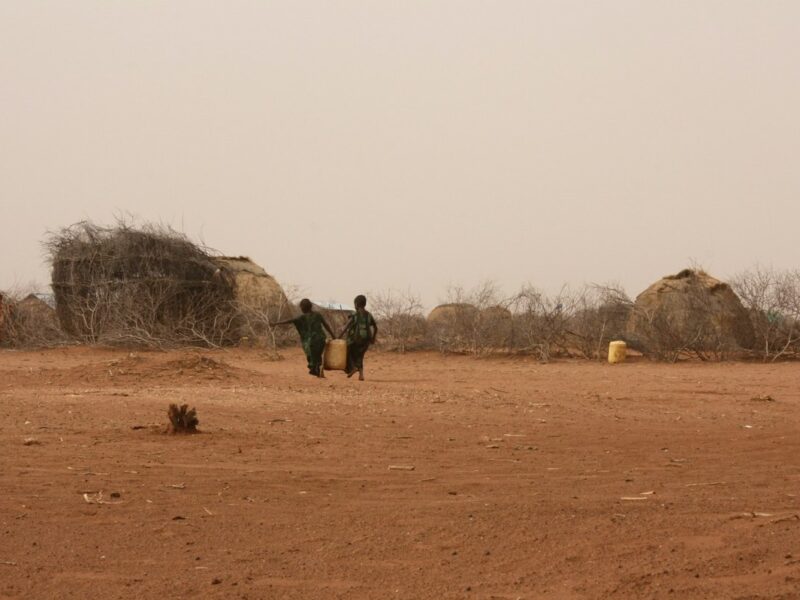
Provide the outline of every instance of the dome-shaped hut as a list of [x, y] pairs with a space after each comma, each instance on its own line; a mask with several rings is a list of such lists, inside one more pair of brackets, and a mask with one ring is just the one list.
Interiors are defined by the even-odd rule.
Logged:
[[236, 315], [236, 338], [261, 339], [269, 332], [268, 322], [291, 318], [296, 309], [289, 301], [279, 283], [260, 266], [247, 257], [212, 257], [212, 261], [218, 268], [213, 277], [226, 281], [232, 290], [233, 298], [232, 304]]
[[752, 347], [755, 339], [753, 327], [747, 311], [729, 285], [699, 270], [686, 269], [676, 274], [660, 279], [637, 296], [628, 324], [628, 334], [633, 342], [652, 352], [675, 352], [686, 350], [699, 353], [708, 352], [723, 352]]
[[191, 242], [186, 236], [167, 227], [152, 225], [133, 227], [121, 222], [115, 227], [102, 227], [84, 221], [51, 235], [48, 243], [52, 265], [52, 286], [56, 302], [57, 315], [63, 329], [70, 334], [91, 342], [137, 343], [146, 344], [224, 344], [236, 342], [248, 324], [249, 317], [256, 313], [269, 317], [279, 314], [289, 303], [275, 280], [247, 258], [216, 258], [206, 249]]
[[294, 309], [277, 280], [266, 272], [263, 268], [247, 257], [213, 257], [212, 261], [222, 271], [217, 275], [228, 278], [233, 284], [234, 300], [244, 309], [266, 315], [273, 320], [283, 319], [292, 316]]
[[460, 320], [467, 320], [474, 319], [477, 315], [479, 311], [475, 306], [467, 303], [450, 303], [436, 306], [428, 315], [427, 321], [429, 325], [443, 324], [451, 323]]
[[462, 351], [472, 347], [474, 333], [480, 311], [473, 305], [466, 303], [450, 303], [437, 306], [430, 312], [427, 318], [427, 332], [430, 342], [442, 350], [449, 350]]

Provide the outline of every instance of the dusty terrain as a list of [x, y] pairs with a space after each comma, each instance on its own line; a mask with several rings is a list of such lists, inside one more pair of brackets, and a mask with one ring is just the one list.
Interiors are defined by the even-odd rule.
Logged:
[[[0, 353], [0, 598], [498, 598], [799, 598], [800, 590], [800, 364], [656, 364], [637, 362], [614, 366], [573, 361], [542, 365], [527, 359], [478, 360], [429, 354], [369, 354], [364, 384], [332, 372], [325, 381], [306, 376], [300, 351], [285, 351], [285, 361], [271, 361], [258, 351], [135, 353], [80, 349]], [[202, 433], [191, 437], [162, 434], [169, 402], [186, 402], [197, 407]]]

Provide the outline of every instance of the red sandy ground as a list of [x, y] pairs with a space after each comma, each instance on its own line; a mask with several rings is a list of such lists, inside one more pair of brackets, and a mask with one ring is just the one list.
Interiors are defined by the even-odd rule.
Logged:
[[[331, 372], [325, 381], [308, 377], [299, 351], [286, 351], [284, 361], [272, 362], [257, 351], [141, 353], [80, 349], [0, 353], [0, 598], [475, 598], [479, 599], [584, 598], [800, 598], [800, 364], [679, 364], [558, 362], [544, 366], [528, 359], [478, 360], [429, 354], [368, 354], [365, 384]], [[187, 437], [162, 434], [170, 401], [197, 406], [202, 434]], [[87, 504], [82, 494], [101, 492], [109, 504]], [[415, 470], [389, 470], [390, 465], [413, 466]]]

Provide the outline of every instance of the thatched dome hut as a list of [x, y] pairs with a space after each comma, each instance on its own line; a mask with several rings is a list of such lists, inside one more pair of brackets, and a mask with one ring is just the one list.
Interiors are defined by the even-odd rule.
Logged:
[[248, 259], [215, 257], [206, 249], [191, 242], [186, 236], [167, 227], [148, 225], [137, 228], [120, 223], [115, 227], [102, 227], [84, 221], [51, 235], [48, 244], [52, 266], [52, 286], [56, 301], [56, 312], [63, 329], [70, 334], [91, 342], [136, 343], [152, 345], [177, 344], [195, 344], [218, 345], [236, 342], [256, 314], [262, 321], [279, 313], [289, 303], [276, 281]]
[[429, 340], [442, 350], [467, 351], [478, 353], [491, 348], [506, 348], [512, 343], [513, 315], [508, 309], [500, 305], [480, 308], [468, 303], [450, 303], [437, 306], [427, 316], [427, 332]]
[[682, 345], [685, 349], [699, 351], [728, 351], [743, 348], [751, 348], [755, 341], [753, 327], [747, 311], [729, 285], [699, 270], [686, 269], [676, 274], [660, 279], [637, 296], [628, 324], [628, 333], [634, 341], [646, 346], [656, 344], [671, 345], [676, 349]]
[[427, 318], [427, 334], [430, 342], [442, 350], [462, 351], [474, 347], [474, 333], [480, 312], [475, 306], [465, 303], [450, 303], [437, 306], [430, 312]]
[[475, 306], [465, 303], [451, 303], [440, 305], [434, 308], [427, 317], [428, 326], [441, 326], [451, 324], [459, 321], [472, 320], [477, 316], [479, 311]]
[[48, 245], [52, 264], [52, 284], [59, 321], [66, 332], [91, 342], [103, 341], [155, 343], [198, 338], [216, 339], [215, 322], [219, 324], [220, 308], [233, 299], [233, 289], [227, 282], [212, 278], [217, 269], [208, 252], [193, 243], [183, 235], [168, 228], [150, 225], [138, 229], [120, 222], [116, 227], [102, 227], [83, 221], [51, 235]]
[[268, 315], [270, 319], [276, 320], [291, 317], [295, 309], [289, 301], [279, 283], [260, 266], [247, 257], [212, 257], [212, 262], [218, 266], [224, 277], [229, 278], [233, 285], [234, 300], [246, 309]]

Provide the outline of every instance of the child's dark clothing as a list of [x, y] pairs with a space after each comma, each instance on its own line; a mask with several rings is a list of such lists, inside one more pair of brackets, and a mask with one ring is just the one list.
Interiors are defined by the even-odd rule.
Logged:
[[361, 311], [357, 310], [351, 317], [347, 325], [347, 372], [350, 373], [363, 370], [363, 357], [372, 341], [372, 327], [376, 325], [372, 314], [365, 310]]
[[323, 327], [323, 318], [319, 313], [313, 312], [303, 314], [292, 320], [300, 336], [303, 348], [307, 358], [309, 373], [319, 376], [322, 365], [322, 357], [326, 341], [326, 336]]

